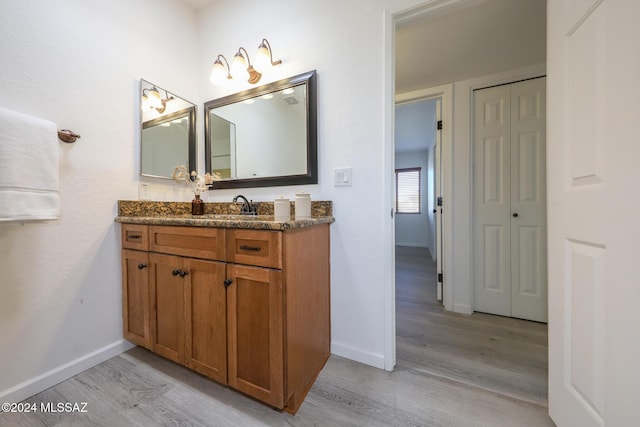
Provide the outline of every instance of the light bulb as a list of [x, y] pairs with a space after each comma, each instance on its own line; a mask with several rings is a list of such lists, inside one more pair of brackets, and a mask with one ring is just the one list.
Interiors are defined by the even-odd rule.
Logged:
[[231, 74], [235, 77], [241, 79], [246, 79], [248, 75], [246, 61], [242, 54], [238, 51], [235, 55], [231, 67]]
[[224, 82], [227, 77], [227, 73], [225, 72], [225, 68], [221, 61], [217, 59], [214, 63], [212, 67], [212, 71], [210, 77], [210, 82], [215, 85], [220, 85]]
[[163, 106], [161, 101], [161, 97], [159, 91], [154, 87], [147, 92], [147, 97], [149, 105], [152, 108], [162, 108]]
[[271, 64], [271, 57], [270, 52], [266, 45], [262, 42], [259, 47], [256, 56], [254, 63], [254, 68], [257, 70], [262, 72], [267, 69]]

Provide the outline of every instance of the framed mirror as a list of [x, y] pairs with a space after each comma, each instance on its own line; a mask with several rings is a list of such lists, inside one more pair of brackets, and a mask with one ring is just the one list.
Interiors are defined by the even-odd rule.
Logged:
[[215, 183], [213, 188], [238, 188], [310, 184], [318, 183], [317, 164], [317, 135], [316, 70], [205, 103], [205, 160], [206, 172], [216, 173], [223, 178]]
[[190, 170], [196, 170], [196, 105], [172, 93], [149, 82], [141, 79], [140, 83], [141, 127], [141, 176], [171, 179], [175, 166], [183, 164]]

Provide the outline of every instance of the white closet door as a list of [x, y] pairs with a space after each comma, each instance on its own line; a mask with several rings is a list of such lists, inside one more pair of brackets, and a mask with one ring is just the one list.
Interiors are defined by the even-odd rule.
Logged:
[[475, 91], [474, 155], [474, 310], [489, 313], [545, 322], [547, 318], [546, 232], [545, 127], [545, 78], [526, 81]]
[[510, 98], [510, 89], [507, 85], [475, 91], [474, 181], [474, 249], [473, 253], [474, 265], [475, 310], [507, 316], [511, 316], [510, 247], [511, 211], [510, 207], [511, 199], [510, 163], [511, 155], [510, 123], [511, 119]]
[[545, 78], [539, 78], [511, 84], [511, 268], [511, 316], [519, 318], [543, 322], [547, 322], [546, 201], [546, 124]]

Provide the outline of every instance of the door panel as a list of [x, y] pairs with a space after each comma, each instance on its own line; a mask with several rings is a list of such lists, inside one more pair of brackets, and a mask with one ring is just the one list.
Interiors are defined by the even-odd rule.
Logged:
[[279, 408], [284, 408], [284, 387], [283, 380], [284, 360], [283, 347], [284, 343], [282, 273], [278, 270], [229, 264], [227, 268], [227, 277], [233, 282], [227, 289], [228, 333], [228, 385]]
[[191, 313], [187, 316], [186, 331], [186, 356], [187, 366], [221, 383], [227, 383], [227, 355], [226, 332], [227, 328], [226, 311], [226, 294], [224, 285], [225, 275], [225, 263], [188, 259], [188, 272], [185, 293], [186, 308], [184, 313]]
[[547, 322], [546, 205], [546, 90], [545, 77], [518, 82], [509, 85], [511, 92], [511, 166], [510, 170], [511, 182], [511, 274], [511, 316], [530, 320]]
[[640, 37], [637, 19], [640, 14], [640, 2], [601, 0], [560, 0], [548, 2], [549, 140], [548, 170], [549, 211], [549, 414], [559, 427], [580, 426], [621, 426], [636, 425], [640, 416], [638, 401], [640, 346], [636, 327], [640, 322], [640, 283], [637, 267], [637, 243], [640, 239], [640, 229], [636, 226], [640, 213], [640, 200], [637, 196], [640, 177], [637, 122], [640, 115], [640, 90], [635, 82], [640, 74], [640, 57], [632, 47]]
[[142, 251], [123, 249], [122, 252], [123, 292], [122, 296], [123, 300], [123, 323], [124, 337], [135, 344], [143, 346], [147, 348], [151, 348], [150, 328], [149, 317], [149, 265], [148, 253]]
[[475, 310], [509, 316], [511, 312], [509, 267], [511, 182], [509, 169], [510, 155], [510, 93], [508, 85], [475, 92], [474, 182], [474, 278]]
[[150, 264], [151, 304], [152, 314], [151, 318], [153, 351], [174, 361], [182, 363], [181, 356], [184, 352], [184, 334], [182, 330], [184, 323], [184, 279], [178, 275], [173, 274], [173, 270], [180, 270], [184, 264], [181, 257], [151, 253], [149, 257]]

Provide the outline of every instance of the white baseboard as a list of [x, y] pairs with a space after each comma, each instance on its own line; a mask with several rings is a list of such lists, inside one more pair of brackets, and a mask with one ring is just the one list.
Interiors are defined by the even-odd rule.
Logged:
[[454, 304], [453, 307], [453, 312], [465, 314], [471, 314], [474, 312], [473, 311], [470, 305], [466, 304]]
[[385, 367], [384, 360], [384, 356], [380, 354], [368, 352], [343, 344], [332, 342], [331, 347], [331, 353], [341, 357], [343, 357], [365, 364], [382, 369]]
[[424, 248], [428, 249], [428, 245], [426, 244], [419, 243], [413, 242], [397, 242], [396, 241], [395, 246], [404, 246], [411, 247]]
[[124, 340], [120, 340], [115, 342], [90, 353], [28, 380], [6, 390], [0, 391], [0, 402], [18, 403], [80, 373], [117, 355], [134, 347], [130, 342]]

